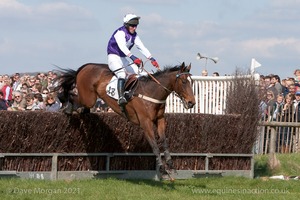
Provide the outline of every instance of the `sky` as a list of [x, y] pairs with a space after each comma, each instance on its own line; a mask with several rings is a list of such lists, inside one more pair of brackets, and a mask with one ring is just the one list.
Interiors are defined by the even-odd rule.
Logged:
[[[201, 75], [202, 69], [207, 69], [210, 76], [214, 71], [222, 75], [234, 74], [237, 69], [246, 71], [250, 68], [251, 60], [253, 58], [262, 65], [255, 71], [261, 75], [276, 74], [282, 78], [293, 77], [294, 70], [300, 68], [300, 31], [299, 20], [300, 0], [292, 0], [173, 0], [75, 0], [0, 0], [0, 74], [7, 74], [31, 72], [45, 72], [57, 69], [57, 67], [76, 69], [86, 63], [107, 63], [106, 49], [108, 40], [116, 29], [123, 25], [123, 16], [128, 13], [133, 13], [141, 17], [137, 32], [144, 44], [161, 66], [174, 66], [184, 62], [192, 65], [192, 74], [196, 76]], [[197, 53], [210, 57], [218, 57], [219, 61], [215, 63], [208, 59], [196, 59]], [[144, 61], [147, 59], [133, 46], [132, 52]], [[155, 70], [149, 62], [145, 62], [146, 69]]]

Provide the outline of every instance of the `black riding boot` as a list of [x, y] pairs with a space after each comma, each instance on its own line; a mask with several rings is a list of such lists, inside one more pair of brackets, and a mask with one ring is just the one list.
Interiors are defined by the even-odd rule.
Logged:
[[118, 81], [117, 86], [119, 97], [118, 103], [121, 107], [122, 106], [128, 103], [127, 102], [127, 101], [125, 97], [124, 96], [124, 91], [125, 79], [121, 78], [119, 78]]

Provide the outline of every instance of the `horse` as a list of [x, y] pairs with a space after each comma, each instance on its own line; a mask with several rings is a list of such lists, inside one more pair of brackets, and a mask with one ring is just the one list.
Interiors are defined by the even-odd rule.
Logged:
[[[166, 128], [165, 111], [167, 97], [173, 92], [181, 99], [185, 108], [190, 110], [195, 104], [195, 98], [192, 89], [192, 83], [190, 71], [192, 65], [185, 66], [184, 62], [180, 65], [171, 67], [167, 67], [154, 73], [139, 77], [135, 86], [132, 97], [125, 106], [126, 115], [123, 109], [118, 105], [117, 101], [107, 94], [106, 87], [115, 74], [109, 69], [107, 64], [88, 63], [80, 67], [77, 71], [70, 69], [62, 69], [60, 78], [59, 88], [63, 97], [69, 105], [78, 104], [88, 110], [93, 107], [97, 99], [100, 98], [113, 110], [120, 115], [126, 118], [133, 123], [140, 126], [144, 130], [144, 135], [151, 147], [156, 157], [156, 164], [161, 176], [166, 175], [172, 180], [176, 170], [173, 165], [169, 150], [167, 139], [165, 133]], [[162, 142], [165, 162], [167, 166], [164, 166], [160, 155], [158, 142]], [[154, 126], [157, 127], [158, 140], [156, 140]], [[71, 91], [76, 87], [77, 89], [77, 95], [74, 95]]]

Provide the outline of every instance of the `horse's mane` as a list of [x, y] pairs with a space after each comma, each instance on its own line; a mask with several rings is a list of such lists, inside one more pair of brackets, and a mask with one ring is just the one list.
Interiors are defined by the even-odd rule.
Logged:
[[[163, 70], [158, 71], [151, 75], [154, 76], [156, 78], [162, 76], [171, 72], [178, 71], [180, 68], [180, 66], [165, 66]], [[153, 79], [148, 75], [144, 75], [146, 76], [141, 76], [139, 79], [139, 80], [147, 82], [148, 81]]]

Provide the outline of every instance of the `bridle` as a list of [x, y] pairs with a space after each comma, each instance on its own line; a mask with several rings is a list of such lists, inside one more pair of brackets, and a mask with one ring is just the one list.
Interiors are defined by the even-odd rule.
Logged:
[[[150, 73], [145, 69], [143, 63], [141, 67], [143, 71], [144, 70], [152, 79], [153, 80], [159, 85], [164, 88], [164, 89], [170, 93], [174, 93], [175, 95], [176, 96], [182, 100], [180, 101], [183, 101], [183, 97], [174, 91], [172, 91], [163, 85]], [[178, 72], [176, 75], [176, 79], [175, 84], [177, 84], [177, 80], [182, 78], [179, 78], [183, 75], [188, 75], [188, 77], [192, 77], [190, 76], [193, 75], [188, 72], [184, 72], [180, 73]], [[152, 101], [152, 102], [157, 103], [157, 102]], [[145, 98], [144, 98], [144, 99], [148, 100]], [[162, 102], [165, 103], [165, 101]], [[158, 70], [160, 70], [159, 68]], [[139, 97], [141, 97], [140, 95]], [[159, 99], [158, 101], [160, 101]], [[161, 101], [160, 103], [162, 103]]]

